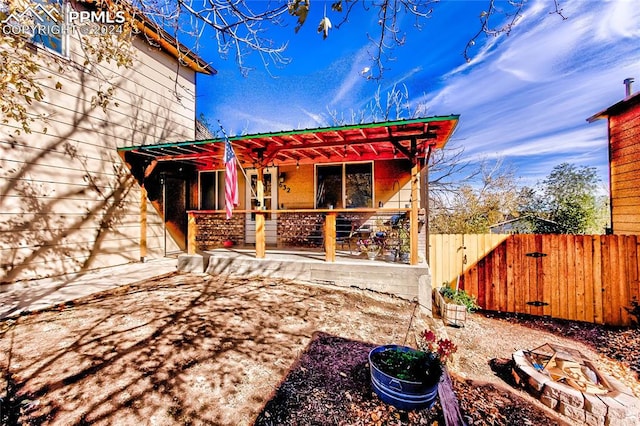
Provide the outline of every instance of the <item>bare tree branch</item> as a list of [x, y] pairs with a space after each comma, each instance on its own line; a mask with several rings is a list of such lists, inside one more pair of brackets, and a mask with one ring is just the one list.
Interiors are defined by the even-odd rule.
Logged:
[[[173, 2], [161, 3], [154, 0], [137, 0], [136, 5], [148, 16], [154, 18], [160, 27], [177, 26], [197, 46], [207, 44], [207, 31], [214, 31], [211, 35], [215, 40], [220, 54], [224, 57], [233, 56], [241, 72], [245, 75], [252, 69], [248, 56], [256, 52], [267, 71], [272, 65], [279, 66], [286, 65], [290, 60], [286, 56], [287, 42], [276, 42], [271, 30], [275, 27], [285, 27], [293, 18], [295, 23], [294, 33], [298, 32], [305, 23], [312, 7], [326, 6], [324, 2], [313, 0], [289, 0], [285, 3], [267, 1], [255, 2], [247, 0], [177, 0]], [[348, 24], [352, 15], [358, 11], [365, 13], [376, 13], [379, 31], [366, 34], [371, 43], [369, 72], [364, 75], [367, 79], [380, 80], [389, 64], [394, 60], [394, 50], [405, 43], [408, 31], [412, 28], [421, 29], [429, 18], [434, 14], [440, 0], [334, 0], [329, 11], [331, 16], [324, 16], [321, 22], [322, 36], [326, 38], [329, 33], [324, 20], [340, 22], [332, 28], [339, 29]], [[509, 33], [516, 24], [528, 0], [510, 0], [498, 7], [494, 0], [487, 0], [487, 8], [480, 16], [480, 25], [477, 32], [464, 47], [463, 56], [470, 61], [472, 48], [482, 34], [494, 36], [503, 33]], [[564, 17], [558, 0], [554, 0], [554, 13]], [[188, 17], [182, 16], [178, 11], [183, 11]]]
[[[487, 8], [479, 15], [480, 27], [476, 33], [467, 43], [464, 49], [463, 56], [467, 62], [471, 62], [471, 51], [476, 44], [479, 37], [483, 35], [496, 37], [501, 34], [509, 34], [522, 16], [522, 12], [528, 1], [529, 0], [508, 0], [508, 9], [500, 9], [496, 7], [495, 0], [488, 0]], [[558, 15], [564, 20], [568, 19], [563, 15], [563, 11], [560, 5], [560, 0], [554, 0], [554, 10], [549, 13]], [[500, 22], [494, 23], [497, 19]]]

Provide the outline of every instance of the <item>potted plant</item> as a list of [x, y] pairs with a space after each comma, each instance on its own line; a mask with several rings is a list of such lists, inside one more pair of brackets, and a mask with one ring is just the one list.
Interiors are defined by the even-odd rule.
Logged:
[[403, 410], [413, 410], [429, 408], [433, 405], [437, 396], [437, 387], [443, 372], [443, 366], [458, 348], [449, 340], [436, 340], [434, 333], [428, 330], [421, 333], [419, 344], [420, 349], [397, 345], [385, 345], [374, 348], [369, 354], [369, 360], [372, 388], [381, 400]]
[[399, 260], [404, 263], [408, 263], [410, 254], [410, 240], [409, 231], [404, 227], [400, 227], [398, 231], [399, 244], [398, 248]]
[[466, 314], [474, 311], [479, 308], [474, 297], [468, 294], [465, 290], [454, 289], [445, 284], [435, 291], [436, 300], [436, 304], [446, 325], [463, 326], [466, 320]]
[[366, 253], [369, 259], [373, 260], [377, 257], [380, 251], [380, 245], [373, 239], [368, 238], [366, 239], [362, 239], [358, 240], [357, 245], [358, 248], [361, 253]]

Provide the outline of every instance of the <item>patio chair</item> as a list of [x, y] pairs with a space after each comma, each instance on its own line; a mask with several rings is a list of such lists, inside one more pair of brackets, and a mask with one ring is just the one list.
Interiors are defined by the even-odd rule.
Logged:
[[359, 234], [357, 233], [358, 223], [344, 216], [338, 216], [336, 219], [336, 244], [340, 244], [343, 250], [345, 244], [348, 246], [350, 255], [352, 252], [352, 243], [356, 244], [355, 243]]

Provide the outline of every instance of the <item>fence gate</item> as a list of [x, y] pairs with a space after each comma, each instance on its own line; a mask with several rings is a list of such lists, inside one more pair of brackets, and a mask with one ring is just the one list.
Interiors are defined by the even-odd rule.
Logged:
[[[460, 279], [459, 286], [477, 297], [478, 303], [483, 309], [497, 311], [549, 316], [557, 318], [615, 325], [630, 325], [632, 318], [625, 308], [630, 306], [633, 299], [640, 299], [638, 264], [638, 235], [509, 235], [484, 256], [473, 262], [468, 263]], [[452, 259], [455, 255], [456, 246], [449, 249]], [[432, 269], [437, 270], [438, 264], [433, 264]]]

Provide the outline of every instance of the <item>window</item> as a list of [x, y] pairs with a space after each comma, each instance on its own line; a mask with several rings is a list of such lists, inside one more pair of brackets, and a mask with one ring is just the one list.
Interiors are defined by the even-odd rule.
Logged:
[[316, 171], [317, 177], [316, 208], [343, 208], [342, 172], [343, 166], [341, 165], [333, 165], [329, 166], [317, 166]]
[[37, 45], [62, 55], [66, 54], [66, 40], [67, 36], [66, 17], [66, 10], [63, 0], [29, 0], [16, 5], [15, 9], [4, 20], [0, 21], [1, 28], [3, 35], [12, 35], [24, 38], [30, 41], [33, 45]]
[[373, 174], [371, 161], [364, 163], [346, 163], [335, 165], [320, 165], [316, 166], [316, 208], [344, 208], [373, 207]]
[[200, 210], [221, 210], [225, 208], [225, 174], [223, 170], [217, 171], [200, 172]]
[[32, 9], [37, 10], [38, 19], [35, 23], [31, 39], [33, 43], [43, 46], [47, 49], [61, 54], [65, 54], [65, 38], [66, 34], [65, 19], [65, 9], [62, 0], [33, 0], [33, 4]]
[[345, 185], [346, 207], [373, 207], [373, 182], [372, 163], [357, 163], [355, 164], [345, 164]]
[[[275, 180], [274, 176], [278, 173], [271, 168], [272, 172], [264, 171], [263, 174], [263, 185], [264, 207], [265, 210], [277, 209], [277, 203], [275, 203], [274, 194], [275, 194], [274, 187]], [[251, 172], [250, 177], [250, 183], [251, 187], [249, 197], [250, 195], [250, 205], [254, 208], [258, 208], [257, 199], [257, 188], [258, 178], [256, 173]], [[265, 218], [267, 220], [271, 220], [274, 218], [270, 212]], [[255, 221], [255, 213], [251, 213], [251, 220]]]

